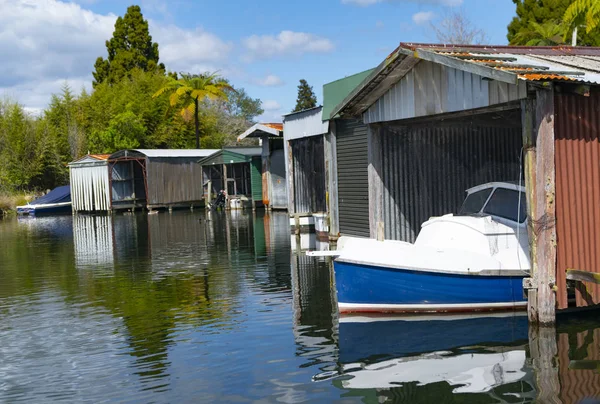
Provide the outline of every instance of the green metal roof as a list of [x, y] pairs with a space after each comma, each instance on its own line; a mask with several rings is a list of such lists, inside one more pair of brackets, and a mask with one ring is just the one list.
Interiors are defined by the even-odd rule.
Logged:
[[348, 95], [353, 90], [375, 69], [370, 69], [365, 71], [328, 83], [323, 86], [323, 101], [322, 120], [326, 121], [330, 119], [330, 115], [334, 108], [344, 100]]
[[260, 149], [256, 148], [250, 148], [242, 150], [237, 151], [237, 152], [230, 149], [226, 149], [220, 150], [201, 160], [198, 162], [202, 165], [227, 164], [243, 163], [250, 162], [253, 156], [260, 155]]

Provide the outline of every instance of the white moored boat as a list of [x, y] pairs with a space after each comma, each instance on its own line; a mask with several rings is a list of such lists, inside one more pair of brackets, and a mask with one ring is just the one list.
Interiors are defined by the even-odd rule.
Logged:
[[422, 228], [414, 244], [389, 240], [382, 241], [353, 237], [340, 237], [334, 267], [339, 309], [341, 313], [414, 312], [462, 312], [518, 309], [527, 307], [521, 280], [528, 275], [530, 270], [524, 187], [507, 182], [494, 182], [467, 189], [467, 196], [458, 215], [450, 214], [430, 219], [422, 224]]

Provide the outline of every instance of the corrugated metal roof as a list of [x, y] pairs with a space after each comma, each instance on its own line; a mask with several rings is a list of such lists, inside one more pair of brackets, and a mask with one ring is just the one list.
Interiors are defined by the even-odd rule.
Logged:
[[409, 72], [421, 60], [425, 60], [457, 69], [490, 79], [510, 84], [516, 84], [520, 81], [569, 81], [585, 83], [600, 84], [600, 47], [573, 47], [567, 46], [543, 47], [484, 46], [401, 43], [399, 47], [393, 52], [370, 74], [332, 111], [332, 115], [343, 113], [349, 115], [359, 115], [367, 109], [390, 88]]
[[248, 156], [260, 156], [262, 153], [262, 148], [260, 147], [225, 147], [224, 150], [225, 150]]
[[129, 151], [143, 155], [149, 158], [175, 158], [179, 157], [200, 158], [206, 157], [220, 150], [218, 149], [131, 149], [129, 150], [123, 150], [113, 153], [109, 158], [111, 159], [121, 157]]
[[485, 66], [492, 69], [513, 73], [520, 79], [533, 81], [544, 80], [566, 80], [600, 84], [600, 48], [590, 47], [570, 47], [566, 46], [554, 47], [544, 47], [466, 46], [447, 46], [431, 44], [411, 44], [401, 43], [400, 48], [411, 52], [418, 57], [420, 51], [433, 52], [457, 60]]
[[281, 123], [262, 123], [262, 125], [267, 126], [267, 127], [281, 131], [283, 130], [283, 124]]
[[257, 123], [240, 135], [238, 136], [237, 140], [240, 141], [248, 137], [260, 137], [264, 135], [278, 137], [282, 136], [283, 128], [283, 123]]
[[105, 162], [111, 156], [108, 154], [88, 154], [68, 164], [71, 166], [72, 165], [78, 165], [95, 164]]
[[334, 108], [371, 73], [375, 69], [371, 69], [325, 84], [323, 87], [323, 102], [322, 119], [325, 121], [331, 119], [330, 115]]

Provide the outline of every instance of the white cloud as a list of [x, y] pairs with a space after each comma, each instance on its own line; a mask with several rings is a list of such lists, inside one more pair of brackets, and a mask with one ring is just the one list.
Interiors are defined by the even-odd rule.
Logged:
[[273, 100], [265, 100], [267, 101], [263, 101], [262, 106], [265, 111], [277, 111], [281, 109], [281, 105], [277, 101]]
[[267, 75], [267, 76], [263, 78], [257, 79], [254, 81], [257, 85], [265, 87], [274, 87], [281, 86], [285, 84], [282, 79], [278, 76], [274, 75]]
[[[75, 92], [79, 92], [84, 85], [90, 91], [95, 60], [100, 56], [106, 57], [105, 41], [112, 36], [116, 15], [111, 14], [101, 15], [85, 9], [83, 5], [55, 0], [0, 0], [0, 55], [4, 55], [0, 64], [0, 97], [5, 95], [21, 103], [30, 110], [35, 111], [46, 107], [50, 99], [50, 94], [59, 92], [66, 80]], [[221, 74], [233, 71], [227, 63], [233, 45], [202, 29], [184, 30], [176, 26], [160, 24], [150, 20], [150, 33], [159, 45], [160, 59], [171, 71], [199, 72], [220, 70]], [[89, 4], [96, 0], [79, 0], [80, 3]]]
[[360, 6], [364, 7], [379, 3], [388, 2], [400, 2], [420, 4], [440, 5], [447, 6], [461, 6], [464, 0], [341, 0], [341, 4], [351, 4]]
[[434, 12], [429, 11], [427, 12], [419, 12], [415, 13], [412, 17], [413, 22], [418, 25], [422, 25], [431, 21], [435, 16]]
[[163, 26], [150, 21], [150, 30], [153, 37], [153, 41], [159, 43], [159, 51], [160, 61], [164, 63], [168, 70], [179, 72], [181, 71], [185, 72], [198, 73], [222, 69], [233, 47], [231, 43], [225, 42], [215, 35], [198, 28], [194, 30], [185, 30], [173, 25]]
[[287, 31], [281, 31], [277, 36], [269, 35], [255, 35], [245, 38], [242, 42], [248, 52], [247, 59], [251, 60], [256, 58], [265, 57], [272, 57], [285, 54], [294, 54], [298, 55], [306, 53], [325, 53], [334, 50], [334, 44], [328, 39], [310, 33]]

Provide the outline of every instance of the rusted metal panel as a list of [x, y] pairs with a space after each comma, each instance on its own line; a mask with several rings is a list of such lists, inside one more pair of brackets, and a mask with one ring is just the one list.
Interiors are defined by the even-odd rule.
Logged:
[[461, 120], [448, 124], [403, 126], [388, 124], [380, 126], [381, 133], [383, 197], [383, 220], [385, 224], [385, 238], [413, 242], [418, 234], [422, 223], [431, 217], [458, 211], [464, 198], [466, 189], [484, 183], [494, 181], [517, 181], [520, 175], [519, 158], [522, 143], [519, 113], [513, 112], [504, 116], [504, 126], [485, 126], [484, 119], [473, 122]]
[[[567, 295], [565, 270], [572, 269], [600, 273], [600, 236], [597, 231], [600, 227], [600, 130], [600, 93], [591, 93], [589, 97], [571, 94], [558, 94], [555, 100], [556, 117], [555, 128], [556, 177], [557, 245], [557, 293], [558, 305], [560, 309], [567, 307]], [[591, 303], [600, 303], [600, 285], [583, 284], [576, 291], [577, 306], [585, 306]]]
[[295, 212], [302, 213], [307, 213], [326, 212], [325, 178], [324, 155], [324, 141], [323, 136], [314, 136], [309, 138], [298, 139], [290, 141], [293, 158], [294, 190]]
[[558, 398], [564, 403], [577, 403], [586, 398], [593, 397], [597, 397], [600, 393], [600, 375], [597, 371], [597, 367], [600, 362], [600, 329], [590, 327], [590, 329], [578, 332], [564, 333], [559, 333], [557, 342], [558, 348], [558, 372], [560, 384], [560, 394]]

